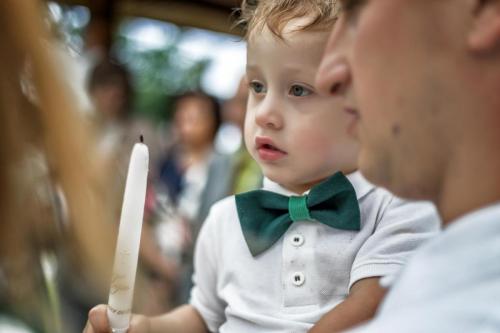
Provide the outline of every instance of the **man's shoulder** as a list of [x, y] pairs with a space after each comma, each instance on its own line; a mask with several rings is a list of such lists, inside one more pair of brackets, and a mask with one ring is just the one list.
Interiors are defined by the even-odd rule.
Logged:
[[497, 303], [500, 296], [500, 267], [497, 263], [500, 250], [500, 226], [497, 222], [500, 217], [500, 204], [467, 214], [450, 224], [443, 233], [421, 246], [408, 262], [402, 273], [394, 283], [381, 308], [376, 321], [367, 327], [366, 332], [475, 332], [481, 331], [494, 332], [493, 328], [500, 328], [500, 319], [497, 308], [491, 305]]

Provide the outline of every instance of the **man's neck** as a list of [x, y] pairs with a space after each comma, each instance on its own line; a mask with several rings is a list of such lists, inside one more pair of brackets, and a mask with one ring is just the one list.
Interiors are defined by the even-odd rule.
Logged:
[[489, 150], [478, 146], [475, 152], [467, 154], [462, 154], [462, 158], [456, 159], [451, 163], [441, 187], [442, 191], [437, 197], [435, 201], [443, 221], [444, 225], [450, 224], [458, 218], [463, 215], [496, 202], [500, 202], [500, 155], [494, 152], [499, 148]]

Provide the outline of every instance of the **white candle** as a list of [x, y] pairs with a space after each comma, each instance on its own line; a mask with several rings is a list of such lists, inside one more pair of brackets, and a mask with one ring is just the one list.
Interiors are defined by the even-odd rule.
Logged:
[[126, 183], [115, 255], [112, 279], [109, 296], [107, 313], [112, 332], [117, 333], [125, 333], [129, 326], [138, 258], [139, 247], [141, 234], [146, 191], [149, 157], [148, 149], [146, 145], [142, 143], [136, 143], [133, 148], [130, 161]]

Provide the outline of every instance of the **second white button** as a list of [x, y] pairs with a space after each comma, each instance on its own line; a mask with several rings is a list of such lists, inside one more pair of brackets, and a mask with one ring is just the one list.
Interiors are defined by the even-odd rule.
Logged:
[[299, 286], [303, 285], [305, 281], [305, 277], [303, 273], [301, 272], [296, 272], [291, 275], [292, 282], [295, 286]]

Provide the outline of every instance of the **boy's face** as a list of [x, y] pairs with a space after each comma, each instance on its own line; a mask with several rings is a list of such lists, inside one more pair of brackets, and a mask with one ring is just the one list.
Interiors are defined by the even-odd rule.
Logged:
[[460, 69], [464, 67], [458, 51], [464, 47], [460, 43], [465, 33], [460, 26], [468, 25], [460, 21], [464, 6], [456, 6], [458, 0], [344, 0], [344, 12], [334, 28], [317, 76], [317, 85], [321, 92], [340, 97], [343, 106], [357, 115], [354, 132], [361, 144], [359, 159], [359, 168], [369, 180], [386, 187], [400, 195], [416, 198], [433, 198], [436, 194], [442, 171], [449, 157], [449, 136], [447, 130], [454, 127], [454, 117], [450, 112], [464, 106], [458, 105], [459, 95]]
[[285, 28], [282, 41], [266, 28], [252, 37], [248, 42], [247, 61], [247, 78], [250, 90], [245, 125], [245, 143], [251, 155], [260, 165], [266, 177], [297, 193], [301, 193], [337, 171], [351, 172], [356, 169], [357, 151], [357, 143], [348, 134], [355, 120], [353, 115], [341, 110], [334, 98], [318, 95], [314, 85], [314, 78], [320, 62], [322, 53], [329, 35], [329, 31], [293, 31], [301, 21], [297, 20], [289, 23]]

